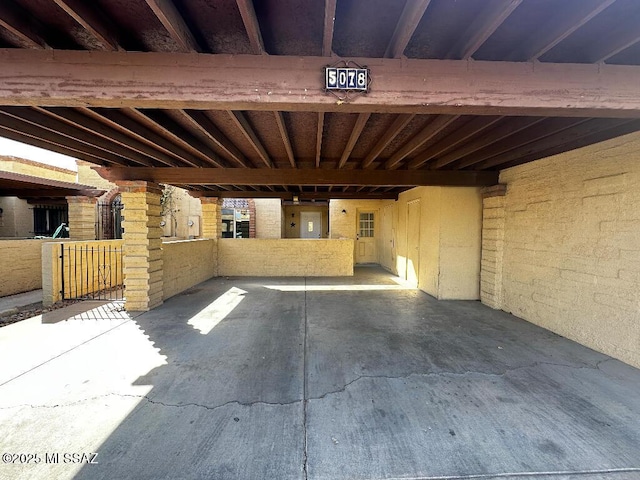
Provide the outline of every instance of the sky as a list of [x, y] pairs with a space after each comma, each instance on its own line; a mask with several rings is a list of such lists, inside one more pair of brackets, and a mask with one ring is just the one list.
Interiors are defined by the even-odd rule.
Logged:
[[77, 171], [77, 167], [74, 158], [63, 155], [36, 147], [28, 145], [8, 139], [0, 137], [0, 156], [4, 155], [17, 157], [51, 165], [63, 168], [70, 170]]

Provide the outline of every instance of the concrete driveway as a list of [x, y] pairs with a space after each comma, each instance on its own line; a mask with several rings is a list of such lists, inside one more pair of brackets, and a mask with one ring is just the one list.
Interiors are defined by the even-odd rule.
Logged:
[[640, 371], [502, 312], [496, 312], [476, 302], [439, 302], [419, 291], [404, 287], [378, 268], [359, 268], [353, 278], [315, 279], [213, 279], [175, 297], [156, 310], [133, 317], [108, 303], [66, 321], [38, 317], [0, 329], [0, 455], [0, 479], [92, 479], [488, 479], [493, 478], [640, 479]]

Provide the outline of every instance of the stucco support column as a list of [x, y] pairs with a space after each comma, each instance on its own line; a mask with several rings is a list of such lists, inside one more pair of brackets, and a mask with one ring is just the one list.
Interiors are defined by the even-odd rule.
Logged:
[[216, 239], [221, 237], [222, 233], [221, 229], [222, 225], [221, 218], [221, 213], [222, 199], [215, 197], [202, 197], [200, 198], [202, 209], [202, 238]]
[[96, 198], [81, 196], [75, 196], [73, 197], [67, 197], [69, 222], [69, 236], [70, 240], [96, 240]]
[[158, 184], [142, 181], [122, 181], [117, 183], [121, 191], [121, 196], [124, 207], [123, 212], [124, 267], [126, 307], [127, 311], [147, 311], [162, 304], [163, 290], [162, 230], [160, 226], [161, 218], [161, 206], [160, 201], [162, 189]]
[[481, 299], [482, 303], [495, 309], [502, 309], [503, 299], [503, 288], [502, 284], [503, 274], [504, 237], [505, 229], [505, 203], [506, 185], [498, 185], [483, 189], [483, 218], [482, 235], [481, 280]]

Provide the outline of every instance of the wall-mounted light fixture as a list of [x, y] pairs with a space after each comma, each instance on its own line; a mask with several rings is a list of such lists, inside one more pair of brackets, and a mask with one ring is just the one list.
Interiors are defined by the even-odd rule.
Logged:
[[346, 209], [343, 209], [342, 212], [343, 215], [346, 215], [347, 213]]

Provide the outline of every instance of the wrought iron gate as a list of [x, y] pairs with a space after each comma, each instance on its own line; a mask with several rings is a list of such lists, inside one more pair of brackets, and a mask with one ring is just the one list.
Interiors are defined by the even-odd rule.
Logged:
[[97, 244], [62, 244], [60, 253], [61, 293], [63, 299], [124, 300], [123, 256], [123, 249], [121, 245], [105, 245], [103, 241]]
[[114, 201], [110, 203], [97, 203], [97, 237], [99, 240], [118, 239], [122, 239], [122, 213], [123, 207], [119, 194]]

